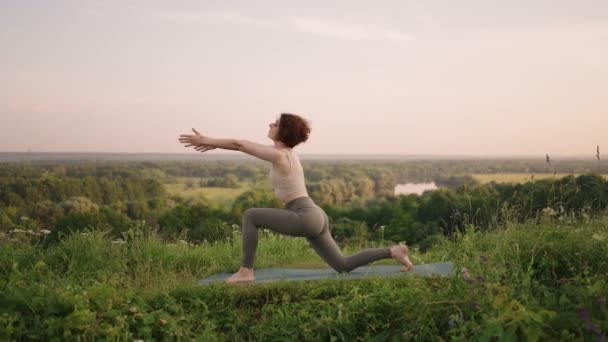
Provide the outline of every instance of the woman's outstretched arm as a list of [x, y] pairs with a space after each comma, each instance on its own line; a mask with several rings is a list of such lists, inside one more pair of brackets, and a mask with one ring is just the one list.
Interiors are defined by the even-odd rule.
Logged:
[[208, 137], [200, 136], [199, 141], [200, 141], [198, 145], [206, 145], [211, 146], [222, 149], [231, 150], [240, 150], [238, 140], [234, 139], [219, 139]]
[[185, 147], [194, 146], [198, 150], [209, 150], [208, 146], [224, 149], [240, 151], [269, 162], [276, 163], [282, 162], [286, 155], [274, 147], [269, 145], [264, 145], [246, 140], [234, 139], [220, 139], [203, 136], [194, 129], [195, 135], [181, 135], [179, 140], [183, 143], [188, 143]]

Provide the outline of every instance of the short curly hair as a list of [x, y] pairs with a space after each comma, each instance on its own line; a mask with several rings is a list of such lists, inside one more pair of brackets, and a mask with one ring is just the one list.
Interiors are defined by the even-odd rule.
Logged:
[[311, 130], [309, 122], [300, 116], [288, 113], [282, 113], [279, 120], [278, 140], [282, 142], [291, 148], [296, 146], [303, 142], [307, 142]]

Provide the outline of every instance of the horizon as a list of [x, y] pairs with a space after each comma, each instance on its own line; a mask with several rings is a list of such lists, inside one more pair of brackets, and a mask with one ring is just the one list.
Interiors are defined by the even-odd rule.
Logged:
[[282, 112], [300, 114], [312, 123], [311, 138], [297, 150], [303, 154], [357, 155], [492, 156], [594, 156], [596, 146], [608, 146], [608, 97], [602, 89], [608, 89], [608, 2], [599, 0], [514, 2], [464, 0], [459, 3], [388, 0], [381, 5], [365, 1], [285, 3], [277, 0], [218, 2], [139, 0], [97, 0], [41, 2], [10, 0], [0, 2], [0, 151], [66, 153], [185, 153], [177, 139], [180, 134], [192, 134], [191, 127], [210, 137], [242, 139], [271, 145], [266, 136], [268, 125]]
[[[236, 151], [217, 151], [213, 153], [187, 152], [117, 152], [66, 151], [54, 151], [50, 152], [44, 151], [0, 151], [0, 161], [6, 156], [11, 155], [16, 156], [57, 155], [152, 155], [179, 156], [193, 158], [210, 159], [227, 158], [236, 159], [241, 158], [246, 159], [255, 157]], [[442, 159], [440, 158], [455, 159], [459, 158], [472, 159], [476, 158], [483, 159], [514, 159], [527, 160], [534, 159], [545, 160], [547, 154], [537, 155], [527, 155], [523, 154], [517, 155], [452, 154], [384, 154], [376, 153], [372, 154], [362, 153], [297, 153], [302, 157], [332, 157], [336, 156], [353, 157], [364, 157], [367, 159], [392, 158], [392, 159], [401, 158], [412, 160], [417, 158], [432, 159]], [[552, 154], [550, 155], [551, 160], [561, 159], [562, 160], [588, 160], [597, 162], [597, 158], [596, 154], [581, 155]]]

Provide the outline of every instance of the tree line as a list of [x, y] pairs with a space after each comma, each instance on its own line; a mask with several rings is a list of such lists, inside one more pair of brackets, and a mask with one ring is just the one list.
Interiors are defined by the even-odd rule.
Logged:
[[[547, 179], [521, 184], [496, 184], [478, 185], [465, 176], [446, 177], [444, 181], [452, 187], [427, 192], [422, 195], [394, 196], [395, 175], [386, 164], [320, 163], [306, 170], [311, 180], [307, 185], [310, 196], [327, 211], [332, 220], [332, 233], [338, 241], [348, 242], [381, 239], [428, 245], [440, 234], [450, 236], [471, 226], [485, 229], [513, 221], [572, 215], [594, 215], [606, 208], [608, 201], [608, 185], [603, 177], [591, 174], [559, 179]], [[56, 239], [60, 233], [81, 230], [88, 226], [109, 226], [112, 234], [118, 237], [132, 229], [134, 222], [144, 220], [168, 239], [185, 239], [193, 241], [212, 241], [226, 238], [235, 229], [240, 229], [243, 211], [251, 207], [284, 207], [260, 177], [252, 188], [238, 196], [227, 208], [205, 200], [187, 200], [179, 196], [168, 196], [161, 181], [167, 174], [153, 163], [146, 169], [139, 165], [53, 165], [44, 167], [36, 165], [0, 165], [0, 226], [2, 231], [24, 226], [34, 229], [50, 229]], [[233, 181], [240, 176], [239, 169], [247, 166], [236, 163], [230, 168]], [[221, 177], [216, 165], [205, 168], [205, 174]], [[267, 176], [266, 170], [254, 171], [257, 165], [248, 165], [250, 176], [255, 178], [260, 172]]]

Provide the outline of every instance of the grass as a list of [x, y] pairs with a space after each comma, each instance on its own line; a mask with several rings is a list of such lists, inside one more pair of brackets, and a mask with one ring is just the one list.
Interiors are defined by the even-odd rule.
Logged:
[[[194, 177], [182, 177], [174, 179], [171, 183], [165, 183], [164, 186], [167, 192], [171, 195], [179, 195], [187, 200], [199, 198], [203, 197], [215, 203], [221, 203], [226, 204], [230, 203], [241, 194], [251, 189], [251, 184], [247, 182], [239, 182], [240, 187], [236, 188], [208, 187], [199, 187], [200, 182], [205, 179]], [[188, 187], [189, 181], [195, 185], [191, 187]]]
[[[427, 253], [411, 252], [414, 263], [454, 261], [461, 272], [450, 278], [405, 277], [384, 279], [328, 280], [305, 282], [283, 282], [244, 286], [218, 284], [202, 287], [196, 285], [197, 280], [216, 273], [237, 271], [241, 255], [241, 237], [238, 231], [224, 242], [194, 246], [186, 244], [167, 244], [151, 233], [145, 233], [122, 245], [113, 244], [101, 230], [70, 236], [58, 244], [47, 248], [22, 242], [3, 242], [0, 247], [0, 340], [198, 340], [212, 341], [235, 340], [443, 340], [598, 340], [608, 329], [608, 215], [597, 218], [577, 221], [566, 218], [541, 223], [509, 224], [503, 229], [482, 233], [471, 226], [467, 234], [457, 236], [455, 241], [441, 240]], [[317, 267], [325, 265], [302, 238], [295, 238], [262, 232], [255, 267]], [[344, 247], [344, 254], [355, 253], [359, 248]], [[396, 264], [392, 259], [381, 263]]]

